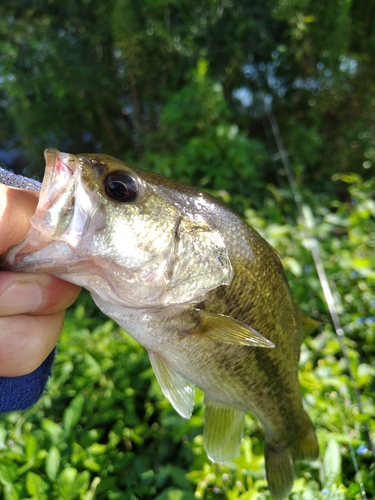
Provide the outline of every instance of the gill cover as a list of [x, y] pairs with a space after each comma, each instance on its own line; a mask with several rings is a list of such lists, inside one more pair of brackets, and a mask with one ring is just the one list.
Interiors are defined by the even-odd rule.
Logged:
[[182, 215], [175, 236], [173, 262], [170, 278], [167, 278], [166, 304], [186, 302], [196, 299], [209, 290], [213, 289], [222, 284], [229, 285], [233, 278], [233, 272], [225, 243], [220, 233], [216, 230], [201, 216], [197, 214]]

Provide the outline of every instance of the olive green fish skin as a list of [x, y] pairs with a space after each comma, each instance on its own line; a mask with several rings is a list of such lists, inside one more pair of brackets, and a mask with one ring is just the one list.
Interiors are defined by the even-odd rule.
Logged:
[[[295, 305], [280, 261], [275, 250], [252, 228], [230, 209], [208, 195], [200, 192], [200, 212], [207, 220], [211, 221], [224, 237], [234, 272], [234, 278], [230, 286], [221, 286], [210, 292], [206, 300], [199, 305], [200, 308], [232, 317], [252, 326], [275, 344], [276, 349], [250, 349], [245, 347], [216, 345], [214, 353], [200, 347], [196, 336], [189, 338], [191, 344], [188, 349], [191, 354], [192, 360], [200, 358], [199, 353], [204, 351], [205, 359], [199, 359], [197, 365], [205, 366], [209, 357], [217, 366], [217, 381], [222, 394], [225, 379], [219, 375], [227, 374], [229, 383], [228, 393], [235, 392], [230, 403], [242, 409], [248, 409], [258, 416], [265, 427], [283, 429], [287, 420], [294, 431], [290, 430], [292, 437], [296, 432], [296, 421], [302, 410], [300, 391], [298, 379], [298, 366], [300, 350], [299, 317], [298, 310]], [[183, 204], [185, 197], [192, 198], [196, 197], [196, 190], [170, 179], [164, 180], [163, 189], [171, 189], [169, 195]], [[146, 180], [160, 187], [160, 177], [147, 173]], [[192, 372], [199, 373], [199, 366]], [[209, 394], [209, 387], [202, 387]], [[161, 324], [160, 328], [165, 329], [165, 325]], [[175, 366], [181, 366], [179, 361]], [[283, 389], [282, 396], [279, 389]], [[280, 419], [280, 412], [284, 415]]]
[[[237, 450], [244, 426], [244, 412], [249, 410], [259, 419], [264, 429], [267, 479], [275, 500], [286, 498], [293, 484], [293, 461], [300, 459], [316, 459], [318, 447], [311, 421], [303, 409], [298, 378], [298, 367], [302, 327], [300, 314], [294, 302], [280, 261], [274, 249], [236, 214], [213, 197], [194, 188], [126, 164], [106, 155], [72, 155], [46, 150], [47, 171], [37, 212], [32, 220], [33, 228], [24, 242], [11, 251], [7, 258], [8, 268], [32, 272], [49, 272], [86, 287], [99, 307], [117, 322], [149, 352], [151, 362], [162, 389], [180, 414], [187, 417], [192, 413], [194, 384], [205, 391], [205, 446], [210, 456], [217, 461], [229, 459]], [[104, 187], [112, 172], [124, 173], [133, 180], [128, 186], [137, 185], [137, 195], [127, 204], [110, 199]]]
[[[138, 340], [153, 351], [160, 347], [160, 354], [168, 358], [173, 366], [205, 391], [206, 395], [243, 410], [249, 410], [260, 419], [266, 431], [278, 441], [286, 437], [292, 442], [299, 434], [303, 435], [307, 432], [305, 424], [311, 425], [303, 410], [298, 379], [298, 367], [300, 347], [299, 322], [298, 311], [294, 303], [279, 259], [274, 249], [256, 232], [225, 206], [205, 195], [205, 209], [201, 214], [215, 222], [216, 227], [224, 237], [234, 272], [234, 278], [230, 286], [221, 286], [208, 293], [208, 297], [197, 306], [208, 311], [230, 316], [252, 326], [277, 346], [273, 349], [265, 349], [219, 344], [198, 335], [187, 335], [182, 332], [194, 330], [199, 320], [194, 318], [194, 311], [189, 308], [189, 314], [178, 312], [171, 325], [171, 312], [159, 311], [153, 314], [149, 333]], [[194, 196], [185, 186], [169, 181], [173, 186], [184, 190], [183, 196]], [[155, 332], [160, 329], [160, 346], [155, 345]], [[139, 329], [139, 316], [134, 315], [134, 331]], [[124, 321], [130, 334], [130, 321]], [[145, 336], [153, 340], [145, 340]]]
[[[275, 251], [261, 236], [230, 209], [201, 191], [197, 202], [197, 191], [190, 187], [146, 172], [143, 177], [169, 199], [175, 200], [179, 205], [185, 206], [187, 201], [198, 204], [201, 215], [213, 225], [223, 235], [235, 276], [229, 286], [220, 286], [208, 293], [205, 300], [194, 306], [199, 309], [232, 317], [250, 325], [275, 344], [275, 349], [250, 348], [243, 346], [220, 344], [199, 335], [199, 320], [191, 307], [182, 311], [160, 310], [143, 318], [130, 314], [125, 318], [113, 316], [113, 311], [108, 311], [128, 332], [149, 350], [156, 352], [169, 361], [171, 367], [205, 391], [205, 396], [240, 410], [250, 410], [263, 424], [270, 457], [272, 450], [281, 451], [290, 449], [288, 460], [317, 458], [318, 447], [310, 419], [303, 409], [298, 378], [298, 366], [301, 340], [300, 315], [294, 302], [279, 258]], [[280, 490], [277, 477], [272, 489], [275, 500], [285, 498], [291, 489], [290, 479], [286, 478], [286, 483]], [[269, 482], [273, 474], [273, 470], [267, 470]], [[281, 467], [280, 475], [286, 475]]]
[[[272, 451], [276, 449], [276, 459], [280, 451], [291, 450], [284, 461], [291, 463], [297, 459], [316, 459], [318, 454], [318, 447], [310, 419], [303, 409], [298, 378], [298, 367], [301, 337], [299, 312], [293, 301], [280, 261], [275, 251], [260, 235], [229, 209], [207, 195], [200, 196], [200, 213], [214, 225], [224, 237], [234, 272], [234, 278], [229, 286], [220, 286], [208, 293], [206, 299], [195, 306], [200, 309], [232, 317], [250, 325], [275, 344], [274, 350], [216, 343], [199, 334], [199, 319], [191, 308], [182, 311], [160, 310], [144, 318], [129, 314], [126, 318], [113, 315], [113, 311], [102, 309], [124, 326], [127, 331], [150, 351], [156, 352], [168, 360], [172, 368], [204, 390], [206, 398], [223, 403], [239, 410], [250, 410], [262, 423], [265, 433], [268, 461], [267, 476], [274, 499], [286, 499], [293, 481], [293, 471], [285, 472], [284, 465], [280, 466], [279, 477], [274, 472], [271, 460]], [[168, 180], [168, 197], [179, 200], [195, 195], [190, 189]]]

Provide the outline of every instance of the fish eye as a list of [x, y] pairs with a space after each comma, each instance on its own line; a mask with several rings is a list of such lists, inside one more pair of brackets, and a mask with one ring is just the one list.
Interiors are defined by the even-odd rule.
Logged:
[[116, 201], [125, 202], [132, 202], [136, 200], [138, 195], [138, 187], [136, 181], [129, 175], [124, 172], [120, 171], [116, 171], [107, 175], [104, 181], [104, 189], [107, 196], [111, 199]]

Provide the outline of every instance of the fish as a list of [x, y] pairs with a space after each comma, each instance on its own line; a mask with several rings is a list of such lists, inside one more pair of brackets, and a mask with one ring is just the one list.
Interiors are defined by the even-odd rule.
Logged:
[[36, 212], [31, 219], [31, 228], [25, 239], [10, 249], [0, 260], [0, 268], [23, 272], [49, 273], [88, 289], [98, 307], [117, 323], [147, 350], [151, 364], [162, 391], [182, 418], [190, 418], [194, 407], [195, 386], [204, 391], [204, 420], [203, 443], [208, 456], [215, 462], [228, 462], [237, 454], [244, 432], [246, 411], [251, 412], [260, 422], [264, 432], [266, 475], [269, 488], [275, 500], [285, 500], [294, 484], [294, 461], [318, 459], [319, 448], [313, 425], [303, 406], [298, 376], [301, 339], [317, 327], [317, 322], [301, 313], [295, 303], [279, 257], [275, 249], [238, 215], [223, 203], [201, 190], [126, 163], [105, 154], [70, 154], [47, 148], [45, 152], [46, 168]]

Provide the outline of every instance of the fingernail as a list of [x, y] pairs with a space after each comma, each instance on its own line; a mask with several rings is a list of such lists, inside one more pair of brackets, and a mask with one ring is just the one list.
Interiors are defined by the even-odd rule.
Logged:
[[31, 313], [41, 306], [42, 302], [42, 290], [38, 284], [27, 282], [16, 282], [8, 287], [0, 296], [0, 316]]

